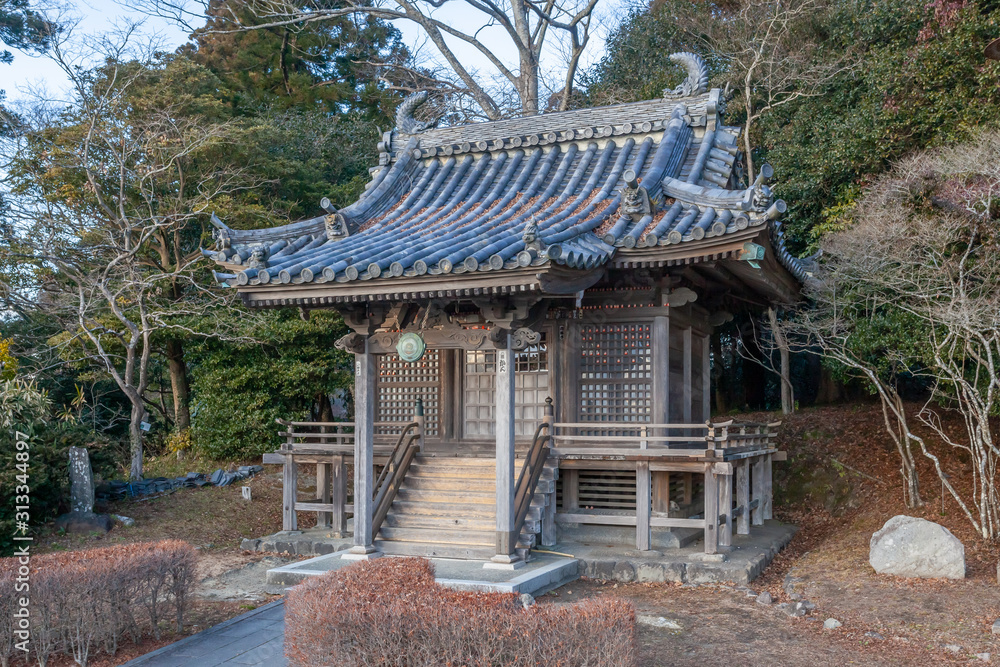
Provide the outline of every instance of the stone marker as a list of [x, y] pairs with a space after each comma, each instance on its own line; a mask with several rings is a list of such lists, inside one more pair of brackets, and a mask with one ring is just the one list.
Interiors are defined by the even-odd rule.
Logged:
[[111, 517], [105, 514], [97, 514], [93, 512], [95, 497], [95, 490], [92, 470], [89, 459], [89, 454], [86, 448], [72, 447], [69, 450], [70, 501], [71, 511], [58, 517], [55, 522], [56, 528], [71, 532], [109, 532], [113, 524]]
[[836, 629], [842, 627], [842, 623], [838, 620], [834, 618], [829, 618], [824, 621], [824, 628], [829, 630]]
[[910, 578], [936, 578], [963, 579], [965, 575], [965, 563], [964, 546], [952, 533], [942, 526], [920, 518], [899, 515], [888, 520], [882, 529], [873, 534], [870, 543], [870, 563], [876, 572]]
[[87, 449], [79, 447], [69, 447], [69, 459], [70, 467], [69, 471], [71, 491], [71, 512], [94, 512], [95, 489], [92, 470]]

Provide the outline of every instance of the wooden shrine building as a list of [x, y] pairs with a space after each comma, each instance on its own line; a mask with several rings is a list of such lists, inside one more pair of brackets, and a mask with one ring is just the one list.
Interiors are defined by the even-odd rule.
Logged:
[[[699, 56], [684, 53], [671, 56], [689, 71], [684, 83], [655, 100], [438, 129], [412, 117], [420, 95], [403, 101], [394, 130], [383, 135], [371, 181], [360, 200], [337, 211], [324, 200], [325, 216], [271, 229], [233, 230], [216, 219], [218, 249], [209, 255], [225, 268], [216, 277], [238, 290], [245, 305], [255, 308], [337, 309], [352, 331], [337, 344], [355, 355], [355, 421], [325, 424], [285, 422], [286, 446], [264, 460], [285, 462], [285, 530], [296, 530], [296, 510], [318, 511], [318, 524], [340, 533], [353, 512], [356, 556], [379, 552], [481, 559], [512, 567], [538, 543], [552, 546], [566, 534], [585, 540], [589, 527], [624, 534], [623, 547], [650, 549], [674, 532], [696, 532], [710, 554], [770, 517], [772, 432], [767, 425], [710, 422], [710, 333], [736, 310], [795, 301], [807, 270], [784, 247], [779, 219], [786, 206], [770, 195], [768, 165], [750, 187], [741, 187], [740, 128], [724, 124], [725, 99], [718, 89], [707, 90], [707, 71]], [[294, 462], [317, 464], [317, 498], [299, 499]], [[354, 460], [353, 503], [347, 496], [344, 470]]]

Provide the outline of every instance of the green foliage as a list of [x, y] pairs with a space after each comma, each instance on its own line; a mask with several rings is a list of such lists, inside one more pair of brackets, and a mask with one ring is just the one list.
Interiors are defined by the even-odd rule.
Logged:
[[101, 440], [88, 428], [80, 424], [59, 422], [51, 418], [50, 403], [46, 394], [33, 383], [20, 379], [12, 379], [0, 383], [0, 497], [9, 500], [0, 507], [0, 555], [10, 554], [14, 544], [11, 538], [15, 533], [14, 500], [16, 487], [23, 483], [17, 478], [24, 473], [16, 467], [16, 432], [27, 433], [29, 446], [28, 474], [30, 526], [35, 527], [54, 517], [65, 507], [68, 494], [68, 449], [73, 446], [86, 447], [90, 450], [92, 466], [96, 474], [107, 476], [114, 475], [116, 454], [106, 442]]
[[193, 350], [193, 385], [192, 432], [196, 450], [215, 459], [251, 459], [280, 445], [275, 418], [304, 420], [315, 416], [328, 395], [349, 385], [352, 379], [347, 354], [334, 348], [335, 340], [346, 333], [346, 328], [337, 314], [324, 311], [313, 311], [308, 321], [303, 321], [292, 311], [264, 312], [248, 329], [248, 334], [264, 342], [260, 344], [230, 345], [223, 346], [210, 341]]
[[[815, 32], [823, 37], [822, 50], [831, 58], [845, 58], [852, 64], [827, 84], [822, 93], [784, 105], [765, 115], [751, 140], [760, 149], [756, 161], [766, 160], [774, 166], [777, 180], [773, 188], [790, 206], [783, 220], [794, 249], [812, 252], [823, 234], [843, 229], [850, 222], [846, 214], [864, 186], [902, 157], [925, 147], [952, 144], [969, 139], [977, 128], [1000, 122], [1000, 64], [985, 59], [982, 48], [1000, 33], [1000, 17], [995, 0], [913, 2], [909, 0], [832, 0], [830, 17]], [[689, 0], [669, 0], [632, 13], [608, 40], [608, 54], [591, 73], [590, 95], [598, 102], [630, 101], [658, 97], [662, 88], [681, 77], [667, 57], [672, 51], [687, 50], [704, 53], [705, 47], [683, 41], [677, 21], [691, 11]], [[699, 10], [713, 16], [725, 16], [702, 3]], [[716, 72], [725, 77], [725, 63], [710, 62]], [[735, 107], [727, 121], [741, 123]]]

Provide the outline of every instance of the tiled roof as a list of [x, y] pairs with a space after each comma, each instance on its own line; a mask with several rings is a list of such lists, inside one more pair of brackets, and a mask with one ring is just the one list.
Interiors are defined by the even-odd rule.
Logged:
[[[232, 285], [338, 283], [428, 275], [461, 274], [555, 264], [581, 269], [592, 268], [634, 251], [690, 245], [693, 254], [704, 241], [754, 227], [768, 228], [771, 246], [782, 265], [802, 282], [806, 268], [785, 249], [778, 221], [785, 203], [773, 202], [763, 182], [747, 189], [732, 189], [740, 129], [722, 125], [720, 91], [702, 94], [425, 131], [387, 133], [379, 145], [383, 155], [370, 183], [358, 202], [328, 215], [272, 229], [235, 231], [216, 220], [222, 249], [210, 255], [234, 273], [217, 275]], [[628, 188], [627, 177], [638, 177], [638, 188]]]

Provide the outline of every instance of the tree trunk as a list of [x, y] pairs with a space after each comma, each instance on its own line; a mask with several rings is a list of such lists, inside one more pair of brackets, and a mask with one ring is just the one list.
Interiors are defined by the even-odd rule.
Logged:
[[189, 389], [183, 346], [180, 340], [168, 340], [166, 346], [166, 353], [173, 395], [174, 417], [175, 428], [179, 433], [190, 427]]
[[794, 397], [790, 374], [790, 352], [784, 334], [780, 329], [777, 318], [777, 314], [775, 308], [768, 308], [768, 317], [775, 344], [778, 348], [780, 361], [780, 381], [782, 413], [787, 415], [794, 413]]
[[819, 381], [816, 399], [816, 403], [822, 405], [835, 403], [841, 400], [842, 396], [841, 383], [836, 380], [832, 373], [825, 365], [821, 365], [819, 371]]
[[130, 471], [129, 478], [133, 481], [141, 480], [143, 476], [143, 436], [141, 428], [141, 424], [145, 411], [140, 400], [132, 400], [131, 415], [129, 429], [131, 457]]

